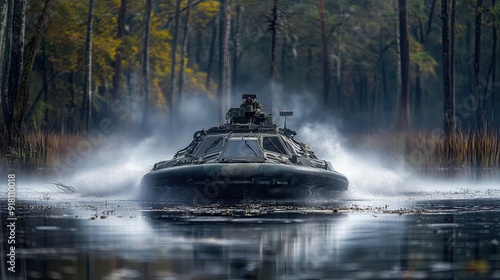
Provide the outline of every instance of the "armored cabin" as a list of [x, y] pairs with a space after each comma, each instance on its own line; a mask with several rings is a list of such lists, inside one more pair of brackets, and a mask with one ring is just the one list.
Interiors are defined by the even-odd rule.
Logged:
[[[199, 164], [211, 162], [256, 162], [261, 163], [268, 162], [308, 166], [328, 170], [333, 170], [329, 162], [317, 158], [313, 150], [306, 143], [297, 142], [293, 138], [297, 133], [285, 127], [280, 129], [273, 121], [272, 113], [255, 113], [251, 105], [244, 108], [230, 108], [226, 115], [227, 123], [210, 129], [197, 131], [193, 136], [193, 140], [190, 145], [175, 154], [173, 160], [158, 163], [155, 168], [159, 169], [172, 166], [190, 164]], [[284, 117], [293, 115], [293, 111], [283, 111], [279, 114]]]

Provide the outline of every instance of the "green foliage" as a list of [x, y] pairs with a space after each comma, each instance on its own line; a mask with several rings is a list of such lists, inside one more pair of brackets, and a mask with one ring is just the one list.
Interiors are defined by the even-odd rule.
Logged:
[[214, 18], [216, 18], [219, 12], [219, 2], [217, 1], [212, 0], [208, 0], [203, 2], [202, 2], [198, 5], [192, 10], [192, 14], [194, 22], [192, 23], [198, 28], [206, 28]]
[[[83, 70], [85, 50], [86, 30], [86, 24], [88, 17], [88, 1], [78, 1], [55, 0], [48, 22], [45, 35], [45, 42], [46, 74], [40, 72], [37, 76], [40, 80], [43, 75], [49, 76], [53, 75], [49, 85], [49, 91], [57, 94], [49, 94], [50, 98], [46, 102], [40, 101], [36, 104], [34, 114], [30, 120], [42, 118], [45, 108], [49, 111], [50, 116], [60, 119], [75, 118], [80, 110], [83, 86]], [[101, 111], [104, 106], [109, 106], [108, 94], [114, 74], [114, 63], [118, 48], [122, 45], [122, 68], [124, 73], [141, 73], [143, 54], [144, 15], [145, 5], [143, 1], [127, 1], [126, 30], [124, 37], [117, 39], [117, 26], [118, 12], [121, 4], [119, 0], [95, 1], [94, 14], [92, 73], [93, 88], [97, 89], [96, 101], [93, 105], [95, 110]], [[157, 109], [164, 110], [165, 99], [163, 95], [167, 91], [171, 60], [171, 31], [166, 24], [173, 13], [172, 3], [159, 3], [153, 11], [152, 18], [150, 41], [150, 62], [152, 90], [151, 94]], [[193, 25], [199, 28], [207, 28], [208, 23], [217, 15], [219, 1], [202, 1], [194, 6], [192, 13]], [[200, 73], [196, 65], [191, 65], [186, 59], [186, 68], [188, 89], [197, 91], [203, 88], [202, 78], [206, 75]], [[35, 3], [30, 9], [30, 15], [34, 18], [37, 14], [40, 5]], [[41, 84], [35, 81], [35, 92], [41, 91]], [[59, 121], [53, 120], [49, 124], [58, 125]], [[129, 92], [141, 92], [137, 90], [128, 89]], [[140, 86], [141, 82], [135, 85]]]
[[410, 41], [410, 58], [411, 62], [419, 66], [422, 74], [428, 76], [437, 77], [435, 70], [439, 63], [433, 58], [431, 54], [424, 50], [424, 46], [418, 42], [412, 37]]

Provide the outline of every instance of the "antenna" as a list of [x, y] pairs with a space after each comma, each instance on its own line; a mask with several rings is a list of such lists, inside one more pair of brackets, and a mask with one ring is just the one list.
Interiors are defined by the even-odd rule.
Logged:
[[287, 118], [285, 117], [290, 116], [293, 116], [293, 111], [289, 110], [285, 111], [280, 111], [279, 114], [280, 116], [284, 116], [285, 118], [285, 121], [284, 128], [286, 128], [286, 120]]

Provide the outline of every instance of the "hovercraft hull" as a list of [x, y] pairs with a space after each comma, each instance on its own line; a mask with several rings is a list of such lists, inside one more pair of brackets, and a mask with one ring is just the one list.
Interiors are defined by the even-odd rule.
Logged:
[[262, 199], [279, 200], [302, 199], [313, 195], [320, 196], [346, 191], [348, 184], [347, 178], [338, 172], [310, 167], [265, 163], [214, 163], [210, 164], [178, 166], [152, 171], [145, 175], [141, 181], [141, 191], [144, 199], [156, 201], [187, 202], [185, 201], [205, 202]]

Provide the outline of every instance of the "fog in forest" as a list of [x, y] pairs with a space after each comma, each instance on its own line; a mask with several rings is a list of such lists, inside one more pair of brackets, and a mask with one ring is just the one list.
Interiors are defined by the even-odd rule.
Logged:
[[[182, 117], [178, 123], [169, 123], [163, 114], [150, 118], [148, 134], [142, 134], [139, 129], [133, 132], [114, 130], [110, 133], [97, 132], [76, 146], [74, 151], [56, 161], [56, 167], [53, 176], [30, 178], [25, 186], [30, 197], [35, 199], [39, 197], [56, 198], [61, 195], [69, 195], [76, 198], [81, 197], [94, 199], [117, 200], [123, 199], [134, 200], [138, 192], [141, 177], [149, 171], [155, 162], [171, 159], [175, 152], [187, 146], [193, 140], [192, 135], [198, 130], [218, 126], [217, 99], [201, 98], [185, 99], [179, 113]], [[344, 129], [342, 119], [334, 117], [336, 113], [322, 111], [317, 101], [307, 93], [299, 94], [280, 93], [273, 96], [273, 121], [280, 127], [284, 127], [285, 119], [279, 116], [279, 110], [293, 110], [293, 116], [287, 117], [287, 127], [297, 132], [296, 140], [307, 143], [315, 152], [318, 157], [330, 161], [334, 169], [346, 175], [349, 181], [349, 189], [342, 199], [353, 200], [367, 200], [374, 199], [403, 200], [416, 198], [427, 199], [480, 197], [496, 195], [490, 191], [496, 186], [492, 180], [474, 181], [474, 191], [470, 189], [471, 180], [458, 180], [446, 181], [419, 174], [400, 156], [388, 154], [374, 145], [353, 146], [351, 141], [358, 141], [342, 133]], [[241, 101], [241, 94], [232, 97], [231, 106], [238, 107]], [[269, 108], [269, 99], [264, 98], [260, 99], [267, 112]], [[138, 123], [141, 116], [132, 116]], [[60, 188], [64, 185], [70, 189]]]

